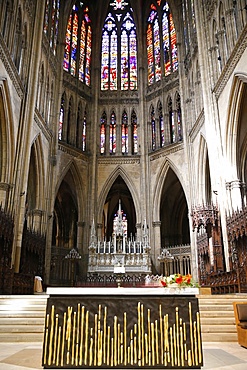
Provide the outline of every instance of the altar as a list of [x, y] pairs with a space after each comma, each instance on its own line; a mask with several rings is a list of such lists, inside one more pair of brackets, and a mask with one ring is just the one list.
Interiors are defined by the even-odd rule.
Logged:
[[43, 347], [42, 364], [44, 368], [120, 368], [189, 368], [200, 369], [203, 365], [200, 317], [197, 296], [198, 288], [188, 288], [175, 291], [164, 287], [141, 288], [93, 288], [48, 288], [46, 293], [50, 296], [47, 301]]

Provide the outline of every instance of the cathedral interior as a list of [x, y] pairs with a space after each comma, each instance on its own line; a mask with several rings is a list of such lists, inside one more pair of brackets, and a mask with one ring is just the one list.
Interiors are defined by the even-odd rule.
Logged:
[[247, 0], [125, 0], [12, 0], [1, 0], [0, 8], [0, 293], [19, 294], [32, 292], [35, 275], [41, 277], [44, 286], [56, 286], [114, 284], [116, 278], [113, 267], [118, 264], [125, 267], [123, 281], [127, 284], [142, 284], [147, 274], [190, 274], [203, 286], [211, 287], [213, 293], [246, 292], [247, 224], [246, 190], [247, 166]]

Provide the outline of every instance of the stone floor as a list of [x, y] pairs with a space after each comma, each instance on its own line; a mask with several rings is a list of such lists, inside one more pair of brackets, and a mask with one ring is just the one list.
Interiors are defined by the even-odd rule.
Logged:
[[[203, 344], [204, 365], [201, 369], [208, 370], [247, 370], [247, 350], [236, 343], [228, 343], [224, 342], [220, 343], [207, 343], [209, 342]], [[33, 370], [42, 369], [41, 361], [42, 351], [42, 343], [25, 343], [0, 343], [0, 370]]]

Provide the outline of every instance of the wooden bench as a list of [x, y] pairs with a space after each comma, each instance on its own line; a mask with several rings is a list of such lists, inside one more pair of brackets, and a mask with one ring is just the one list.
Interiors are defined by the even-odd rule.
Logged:
[[243, 346], [243, 347], [247, 348], [247, 302], [233, 302], [234, 312], [236, 325], [237, 331], [238, 341], [239, 345]]

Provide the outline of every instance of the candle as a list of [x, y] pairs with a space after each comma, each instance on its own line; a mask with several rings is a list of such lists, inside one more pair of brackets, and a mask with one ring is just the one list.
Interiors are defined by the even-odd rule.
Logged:
[[79, 364], [81, 367], [82, 363], [82, 350], [84, 335], [84, 316], [85, 308], [86, 307], [82, 306], [81, 313], [81, 329], [80, 346], [80, 355]]
[[57, 366], [59, 365], [60, 351], [61, 335], [61, 326], [59, 326], [58, 337], [57, 353], [56, 360], [56, 366]]

